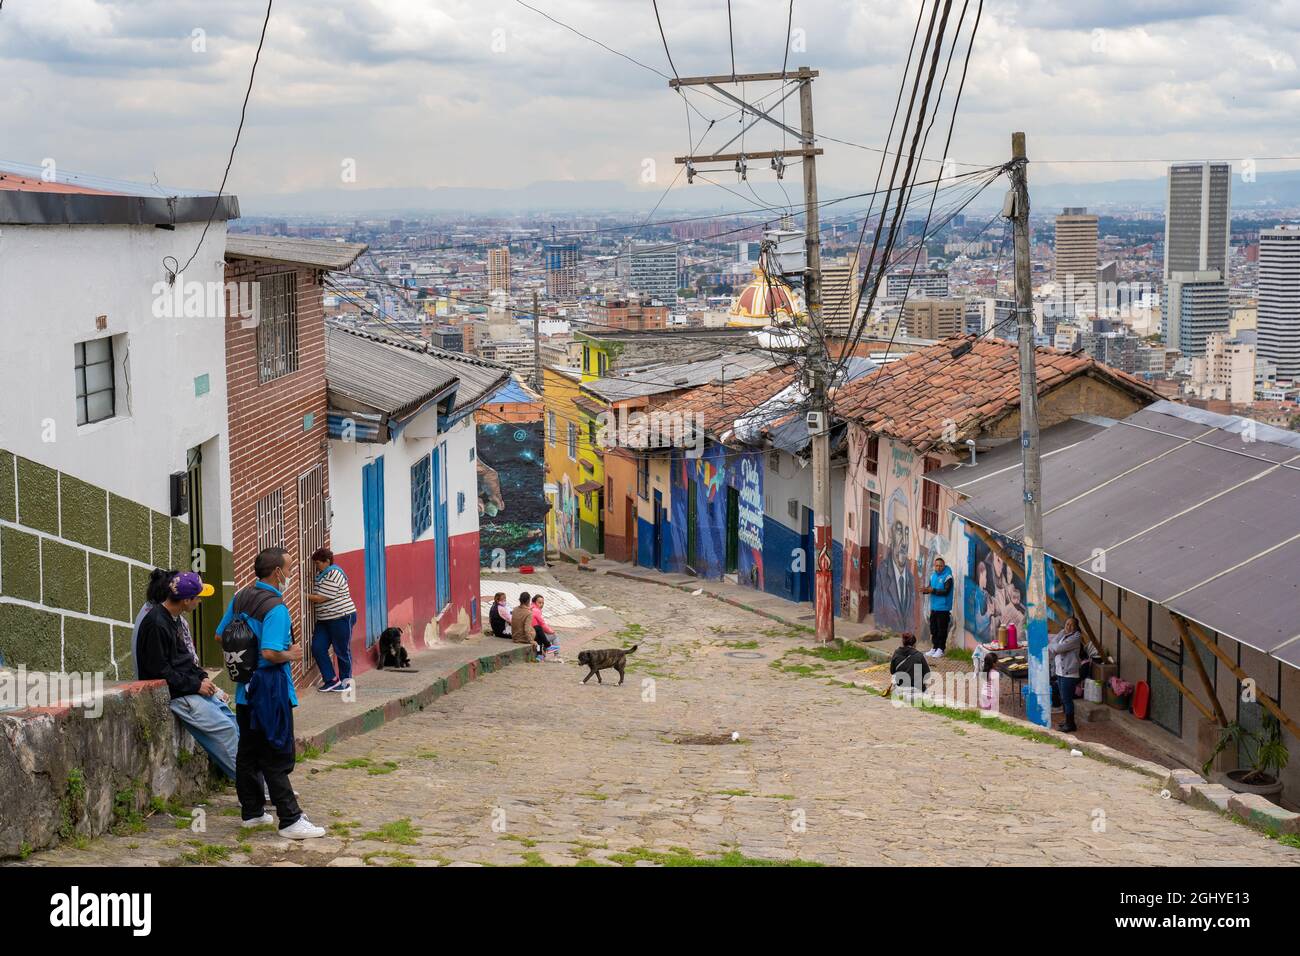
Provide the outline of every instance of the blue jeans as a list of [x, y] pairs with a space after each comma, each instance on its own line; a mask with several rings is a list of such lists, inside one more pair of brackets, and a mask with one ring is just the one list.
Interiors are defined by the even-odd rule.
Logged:
[[219, 769], [231, 780], [235, 780], [235, 763], [239, 737], [238, 727], [235, 716], [227, 705], [213, 697], [192, 694], [172, 699], [170, 703], [171, 710], [186, 726], [195, 740], [206, 752]]
[[1070, 677], [1058, 676], [1057, 680], [1062, 704], [1064, 711], [1064, 720], [1066, 724], [1073, 724], [1075, 713], [1075, 690], [1079, 682], [1079, 677]]
[[329, 652], [332, 647], [338, 663], [338, 680], [347, 681], [352, 678], [352, 666], [350, 648], [350, 639], [356, 617], [355, 612], [345, 617], [316, 622], [312, 642], [312, 652], [325, 686], [336, 682], [334, 666], [331, 661]]

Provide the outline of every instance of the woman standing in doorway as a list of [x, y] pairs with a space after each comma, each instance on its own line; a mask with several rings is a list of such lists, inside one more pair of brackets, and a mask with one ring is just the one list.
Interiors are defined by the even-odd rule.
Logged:
[[[311, 555], [315, 573], [313, 593], [307, 598], [315, 607], [316, 621], [312, 641], [312, 653], [320, 671], [322, 682], [318, 689], [322, 692], [341, 692], [351, 685], [352, 671], [350, 640], [356, 617], [356, 607], [351, 597], [346, 575], [334, 562], [333, 551], [322, 547]], [[338, 666], [338, 676], [330, 660], [331, 647]]]

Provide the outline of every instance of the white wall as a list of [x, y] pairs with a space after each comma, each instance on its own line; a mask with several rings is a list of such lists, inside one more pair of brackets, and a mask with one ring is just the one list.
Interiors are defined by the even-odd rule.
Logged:
[[[168, 474], [186, 469], [186, 450], [217, 437], [222, 461], [228, 456], [224, 329], [224, 314], [160, 319], [154, 315], [154, 285], [165, 279], [164, 256], [185, 262], [194, 251], [204, 224], [191, 222], [170, 231], [148, 226], [5, 226], [0, 232], [0, 377], [0, 446], [164, 513], [170, 513]], [[107, 336], [124, 337], [124, 354], [116, 355], [118, 400], [115, 418], [78, 428], [74, 378], [74, 344]], [[184, 278], [186, 282], [223, 283], [226, 224], [216, 220]], [[229, 474], [223, 466], [207, 482], [204, 498], [220, 502], [220, 543], [230, 545]], [[208, 394], [195, 397], [195, 378], [208, 374]], [[209, 521], [205, 536], [216, 544], [218, 531]], [[107, 315], [107, 328], [96, 329], [96, 316]]]
[[[449, 431], [436, 437], [436, 409], [431, 408], [415, 418], [402, 433], [385, 445], [330, 440], [329, 458], [333, 513], [331, 536], [333, 550], [341, 554], [364, 548], [364, 518], [362, 492], [362, 468], [381, 454], [384, 459], [385, 546], [411, 543], [411, 511], [410, 468], [440, 443], [444, 445], [444, 460], [446, 464], [448, 527], [449, 537], [478, 530], [476, 461], [470, 458], [472, 449], [476, 458], [476, 434], [473, 415], [456, 422]], [[465, 509], [462, 514], [457, 511], [457, 491], [465, 493]], [[417, 540], [432, 538], [435, 530], [432, 525]]]

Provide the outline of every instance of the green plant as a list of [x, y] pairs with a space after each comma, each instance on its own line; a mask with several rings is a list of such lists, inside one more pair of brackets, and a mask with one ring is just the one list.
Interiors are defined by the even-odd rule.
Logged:
[[1276, 783], [1278, 775], [1288, 764], [1289, 754], [1283, 741], [1280, 722], [1273, 714], [1265, 714], [1260, 732], [1251, 731], [1234, 720], [1221, 729], [1219, 739], [1202, 767], [1202, 774], [1208, 777], [1215, 759], [1231, 745], [1235, 745], [1239, 756], [1249, 761], [1249, 772], [1242, 778], [1241, 783], [1255, 785]]

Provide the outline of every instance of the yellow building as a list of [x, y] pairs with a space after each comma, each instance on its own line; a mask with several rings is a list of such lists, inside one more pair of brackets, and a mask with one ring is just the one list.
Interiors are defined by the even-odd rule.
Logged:
[[580, 549], [599, 554], [603, 549], [604, 470], [602, 450], [598, 443], [601, 424], [598, 417], [603, 408], [589, 397], [579, 393], [583, 375], [575, 370], [550, 366], [543, 369], [546, 444], [545, 453], [547, 496], [551, 506], [547, 519], [547, 542], [549, 551]]

